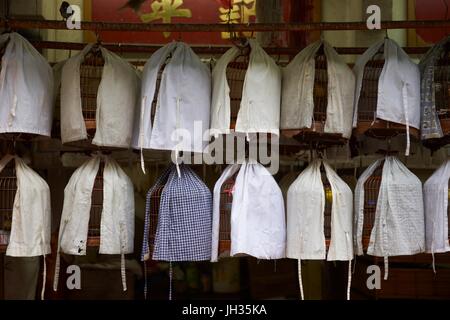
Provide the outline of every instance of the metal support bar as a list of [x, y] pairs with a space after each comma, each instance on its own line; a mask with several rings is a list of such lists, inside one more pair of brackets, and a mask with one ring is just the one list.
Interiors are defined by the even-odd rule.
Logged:
[[[109, 50], [120, 53], [132, 52], [135, 53], [152, 53], [159, 49], [163, 45], [144, 45], [122, 44], [105, 44], [103, 46]], [[31, 43], [38, 49], [48, 49], [71, 50], [82, 50], [88, 43], [61, 42], [47, 41], [32, 41]], [[231, 47], [223, 46], [192, 46], [192, 49], [198, 54], [222, 54]], [[301, 48], [268, 47], [264, 49], [268, 54], [275, 55], [295, 55], [300, 52]], [[364, 47], [340, 47], [335, 48], [339, 54], [353, 54], [358, 55], [363, 53], [368, 49]], [[428, 51], [429, 47], [405, 47], [404, 49], [407, 54], [423, 54]]]
[[[94, 22], [81, 22], [81, 30], [90, 30], [95, 32], [106, 31], [150, 32], [246, 32], [301, 31], [328, 30], [367, 30], [366, 22], [339, 22], [275, 23], [224, 24], [180, 24], [126, 23]], [[68, 29], [65, 21], [48, 20], [28, 20], [12, 19], [10, 20], [0, 19], [0, 27], [4, 27], [8, 26], [12, 29], [51, 29], [66, 30]], [[381, 23], [381, 29], [405, 29], [428, 28], [437, 28], [450, 27], [450, 20], [415, 20], [413, 21], [386, 21]]]

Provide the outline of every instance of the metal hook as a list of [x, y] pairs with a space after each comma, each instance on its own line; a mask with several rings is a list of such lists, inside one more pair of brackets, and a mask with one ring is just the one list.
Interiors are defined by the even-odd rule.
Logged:
[[385, 39], [389, 39], [388, 33], [388, 29], [386, 27], [385, 32]]

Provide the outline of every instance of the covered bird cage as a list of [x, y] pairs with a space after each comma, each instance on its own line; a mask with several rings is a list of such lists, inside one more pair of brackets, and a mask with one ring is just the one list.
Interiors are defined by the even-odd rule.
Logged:
[[[437, 45], [431, 49], [431, 59], [426, 59], [421, 62], [422, 68], [422, 113], [423, 111], [422, 124], [422, 138], [425, 146], [435, 150], [449, 143], [450, 141], [450, 39], [446, 39], [442, 45]], [[430, 121], [429, 117], [433, 117], [437, 116], [442, 133], [442, 137], [436, 137], [433, 133], [434, 128], [430, 127]], [[432, 107], [429, 111], [430, 103]]]
[[426, 251], [433, 254], [438, 253], [450, 252], [450, 221], [450, 204], [450, 160], [447, 160], [430, 176], [424, 184], [423, 191], [424, 198], [426, 241]]
[[210, 125], [211, 135], [216, 138], [220, 135], [229, 135], [234, 133], [238, 136], [246, 136], [247, 140], [257, 141], [271, 135], [279, 135], [280, 121], [281, 70], [276, 63], [254, 39], [246, 39], [244, 43], [234, 46], [226, 51], [215, 64], [212, 73], [212, 89], [210, 119]]
[[[85, 47], [80, 53], [65, 61], [61, 74], [61, 140], [63, 144], [70, 144], [71, 146], [94, 150], [128, 149], [131, 145], [133, 130], [135, 110], [137, 104], [139, 87], [139, 76], [135, 68], [125, 60], [96, 43]], [[122, 123], [118, 127], [117, 123]]]
[[17, 179], [15, 169], [15, 161], [10, 161], [0, 174], [0, 252], [5, 252], [9, 242], [9, 236], [11, 231], [14, 202], [17, 190]]
[[292, 129], [283, 129], [282, 131], [283, 135], [294, 138], [303, 144], [307, 147], [316, 146], [320, 148], [333, 145], [344, 145], [348, 140], [340, 133], [335, 133], [325, 132], [325, 125], [327, 118], [327, 108], [329, 101], [328, 96], [329, 94], [328, 89], [329, 85], [328, 72], [328, 63], [323, 44], [322, 43], [314, 55], [314, 73], [313, 94], [313, 106], [312, 125], [310, 128]]
[[[385, 139], [393, 137], [399, 134], [404, 134], [408, 131], [405, 125], [377, 118], [376, 115], [378, 104], [379, 84], [379, 80], [385, 64], [384, 49], [384, 45], [381, 45], [379, 49], [366, 64], [364, 68], [362, 82], [359, 99], [357, 102], [358, 113], [357, 111], [357, 122], [356, 133], [376, 138]], [[419, 130], [413, 127], [409, 127], [410, 135], [419, 138]]]
[[[0, 71], [5, 67], [3, 74], [4, 79], [14, 79], [14, 81], [2, 81], [1, 88], [1, 95], [0, 100], [2, 104], [0, 110], [3, 110], [0, 116], [1, 139], [13, 141], [29, 141], [39, 135], [46, 136], [50, 136], [51, 125], [47, 120], [52, 116], [53, 105], [49, 98], [51, 91], [50, 84], [52, 83], [50, 73], [51, 69], [46, 59], [36, 50], [31, 45], [25, 38], [9, 29], [0, 35], [2, 43], [0, 43]], [[4, 117], [8, 109], [12, 117], [10, 118]], [[33, 114], [32, 118], [29, 114]]]
[[223, 254], [229, 253], [231, 248], [231, 215], [234, 189], [237, 173], [236, 173], [224, 182], [221, 188], [220, 195], [220, 214], [219, 237], [219, 241], [218, 252], [219, 256]]

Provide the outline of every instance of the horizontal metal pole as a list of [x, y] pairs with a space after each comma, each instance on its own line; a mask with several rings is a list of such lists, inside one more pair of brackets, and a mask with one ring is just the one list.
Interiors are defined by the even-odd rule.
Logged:
[[[110, 44], [104, 43], [103, 46], [109, 50], [120, 53], [153, 53], [164, 45], [145, 45], [123, 44]], [[61, 42], [49, 41], [32, 41], [32, 43], [36, 48], [41, 49], [77, 50], [82, 50], [88, 43]], [[222, 54], [231, 47], [223, 46], [192, 46], [192, 49], [198, 54]], [[294, 55], [300, 52], [301, 48], [272, 47], [268, 47], [264, 50], [271, 55]], [[364, 47], [337, 47], [336, 49], [339, 54], [362, 54], [368, 49]], [[405, 47], [404, 49], [407, 54], [425, 54], [430, 47]]]
[[[175, 23], [171, 24], [151, 23], [126, 23], [104, 22], [93, 22], [83, 21], [81, 24], [81, 30], [90, 30], [95, 32], [106, 31], [152, 32], [224, 32], [231, 31], [235, 32], [242, 31], [253, 32], [290, 31], [340, 30], [367, 30], [366, 22], [340, 22], [274, 23], [222, 24], [185, 24]], [[0, 19], [0, 27], [8, 27], [12, 29], [51, 29], [66, 30], [68, 29], [65, 21], [49, 20]], [[407, 21], [387, 21], [381, 22], [381, 29], [405, 29], [428, 28], [439, 28], [450, 27], [450, 20], [409, 20]]]

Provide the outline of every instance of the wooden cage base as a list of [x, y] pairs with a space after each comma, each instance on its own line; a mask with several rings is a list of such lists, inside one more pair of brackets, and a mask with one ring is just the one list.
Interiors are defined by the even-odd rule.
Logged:
[[231, 240], [219, 240], [219, 245], [218, 249], [219, 255], [224, 252], [230, 252], [231, 248]]
[[337, 145], [345, 145], [348, 140], [341, 135], [343, 134], [327, 133], [324, 132], [324, 123], [315, 121], [313, 128], [293, 129], [287, 129], [281, 130], [281, 134], [286, 137], [294, 139], [301, 143], [305, 148], [310, 148], [311, 146], [320, 148], [321, 147], [327, 147]]
[[[385, 139], [394, 137], [400, 134], [406, 134], [406, 126], [404, 125], [391, 122], [379, 119], [377, 119], [373, 122], [371, 121], [358, 121], [357, 128], [353, 131], [358, 135], [365, 135], [374, 138]], [[420, 137], [420, 133], [418, 129], [410, 127], [410, 135], [418, 140]]]
[[80, 149], [80, 151], [91, 151], [110, 152], [115, 151], [128, 150], [128, 148], [111, 147], [107, 147], [99, 146], [92, 144], [92, 139], [88, 139], [90, 140], [83, 140], [66, 143], [65, 142], [64, 146], [71, 147], [78, 149]]
[[100, 237], [88, 237], [87, 240], [87, 246], [90, 247], [99, 247], [100, 245]]
[[0, 140], [19, 141], [23, 141], [27, 142], [32, 140], [40, 136], [36, 134], [24, 133], [1, 133], [0, 136]]
[[433, 151], [435, 151], [445, 146], [450, 143], [450, 119], [440, 119], [441, 128], [444, 135], [445, 136], [441, 138], [437, 138], [429, 139], [423, 141], [423, 145]]

